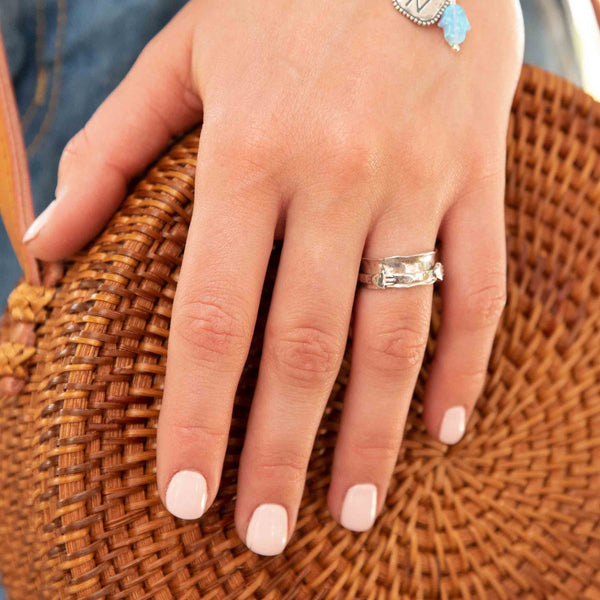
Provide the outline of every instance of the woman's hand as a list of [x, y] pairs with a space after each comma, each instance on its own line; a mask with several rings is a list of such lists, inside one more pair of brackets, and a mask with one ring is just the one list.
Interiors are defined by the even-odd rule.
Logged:
[[261, 2], [253, 0], [193, 0], [147, 45], [127, 76], [65, 148], [60, 162], [57, 200], [31, 230], [28, 245], [37, 256], [49, 260], [69, 255], [98, 233], [123, 199], [127, 182], [161, 151], [171, 136], [203, 119], [198, 158], [195, 205], [173, 309], [165, 389], [158, 427], [157, 481], [161, 499], [175, 516], [198, 518], [212, 503], [218, 490], [235, 392], [248, 353], [273, 237], [285, 239], [265, 333], [260, 370], [240, 463], [235, 520], [238, 532], [252, 550], [265, 555], [280, 553], [293, 532], [316, 431], [341, 363], [354, 305], [354, 346], [328, 500], [333, 517], [355, 532], [368, 529], [381, 509], [396, 460], [429, 329], [433, 286], [379, 291], [356, 287], [361, 256], [378, 257], [429, 252], [440, 237], [446, 274], [443, 284], [443, 321], [425, 398], [424, 417], [430, 435], [449, 445], [459, 442], [484, 380], [493, 337], [505, 300], [505, 242], [503, 203], [507, 122], [522, 59], [523, 35], [518, 1], [463, 0], [472, 28], [458, 55], [451, 50], [437, 27], [418, 27], [399, 14], [388, 0]]

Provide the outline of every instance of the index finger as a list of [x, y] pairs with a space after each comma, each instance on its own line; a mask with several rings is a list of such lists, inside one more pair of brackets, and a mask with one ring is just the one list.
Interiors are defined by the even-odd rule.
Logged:
[[[227, 444], [234, 397], [248, 352], [259, 306], [263, 283], [273, 244], [273, 235], [278, 216], [278, 198], [273, 191], [249, 182], [252, 178], [220, 167], [216, 148], [203, 142], [201, 134], [195, 205], [174, 302], [169, 342], [164, 394], [157, 431], [157, 482], [160, 496], [168, 510], [176, 516], [187, 519], [198, 518], [216, 497]], [[203, 160], [204, 149], [211, 155]]]

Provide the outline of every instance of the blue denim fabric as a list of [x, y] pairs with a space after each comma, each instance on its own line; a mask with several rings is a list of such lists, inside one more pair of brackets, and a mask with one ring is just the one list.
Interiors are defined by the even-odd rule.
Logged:
[[[95, 110], [124, 77], [145, 45], [170, 19], [185, 4], [185, 0], [0, 0], [0, 25], [4, 38], [23, 126], [36, 215], [53, 200], [59, 157], [66, 143], [86, 122]], [[558, 59], [571, 49], [552, 40], [551, 32], [543, 29], [544, 20], [540, 18], [541, 0], [523, 0], [527, 33], [526, 60], [558, 72], [577, 81], [578, 73], [560, 71], [565, 62]], [[0, 226], [0, 307], [4, 306], [7, 297], [21, 274], [4, 229]]]
[[[95, 110], [124, 77], [145, 45], [173, 16], [185, 4], [184, 0], [0, 0], [0, 22], [22, 121], [29, 165], [35, 211], [38, 215], [54, 198], [59, 158], [66, 143], [87, 121]], [[21, 273], [4, 228], [0, 226], [0, 307], [4, 307], [6, 299]]]

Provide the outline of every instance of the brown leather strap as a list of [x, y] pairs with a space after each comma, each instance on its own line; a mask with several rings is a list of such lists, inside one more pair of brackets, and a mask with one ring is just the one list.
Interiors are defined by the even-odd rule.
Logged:
[[26, 154], [17, 105], [2, 37], [0, 32], [0, 212], [17, 258], [28, 282], [34, 285], [40, 285], [40, 271], [38, 262], [28, 251], [27, 247], [22, 242], [22, 237], [34, 218], [30, 184]]
[[599, 27], [600, 25], [600, 0], [591, 0], [598, 22]]

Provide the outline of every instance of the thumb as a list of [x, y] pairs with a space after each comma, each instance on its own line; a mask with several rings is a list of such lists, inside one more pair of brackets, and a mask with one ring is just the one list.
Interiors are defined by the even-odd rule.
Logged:
[[49, 261], [61, 259], [78, 250], [101, 231], [124, 198], [129, 180], [151, 162], [173, 136], [201, 120], [202, 102], [193, 89], [191, 65], [191, 51], [194, 19], [191, 13], [194, 3], [187, 3], [173, 18], [145, 47], [124, 79], [97, 109], [83, 128], [67, 143], [60, 158], [56, 198], [34, 222], [24, 236], [23, 241], [37, 258]]

